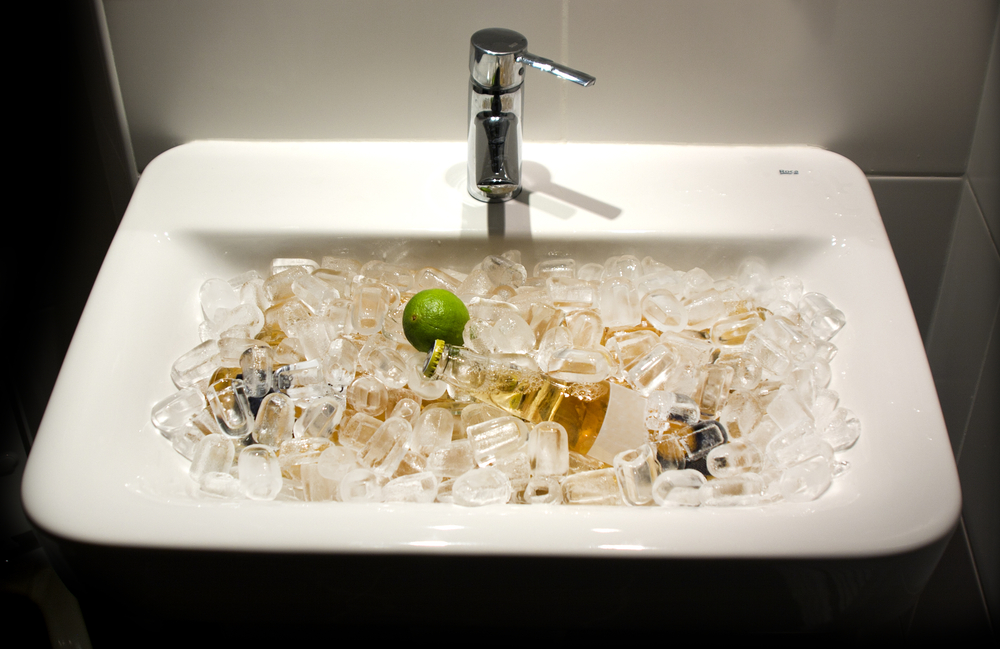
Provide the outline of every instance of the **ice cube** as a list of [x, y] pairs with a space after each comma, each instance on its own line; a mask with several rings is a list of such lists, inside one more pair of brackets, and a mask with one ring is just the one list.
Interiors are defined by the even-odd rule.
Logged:
[[413, 425], [414, 432], [410, 444], [411, 448], [421, 453], [428, 454], [435, 449], [451, 442], [455, 424], [455, 419], [450, 411], [442, 407], [431, 406], [426, 408], [415, 417]]
[[292, 438], [295, 419], [295, 406], [291, 398], [281, 392], [274, 392], [264, 397], [258, 410], [252, 437], [256, 443], [276, 448], [287, 439]]
[[653, 500], [652, 491], [652, 485], [659, 472], [659, 465], [656, 460], [656, 455], [652, 445], [646, 444], [635, 449], [624, 451], [615, 456], [613, 464], [623, 500], [627, 505], [640, 506], [652, 504]]
[[573, 474], [564, 479], [562, 483], [563, 493], [563, 501], [570, 505], [621, 505], [622, 501], [614, 469], [608, 468], [582, 472]]
[[648, 396], [654, 391], [665, 385], [670, 378], [672, 372], [678, 363], [678, 356], [673, 349], [662, 344], [657, 344], [647, 353], [635, 361], [626, 373], [626, 380], [635, 390], [644, 396]]
[[405, 292], [412, 289], [415, 285], [415, 272], [405, 267], [380, 260], [372, 260], [362, 265], [359, 274], [364, 277], [372, 279], [393, 287], [400, 292]]
[[602, 279], [599, 288], [599, 301], [601, 316], [606, 328], [621, 328], [639, 325], [642, 319], [642, 312], [639, 296], [632, 283], [627, 277], [612, 277]]
[[702, 505], [711, 506], [750, 506], [759, 504], [763, 501], [766, 484], [763, 478], [759, 474], [753, 473], [743, 473], [736, 476], [725, 478], [718, 478], [708, 482], [699, 489]]
[[574, 259], [570, 258], [557, 258], [540, 261], [536, 264], [533, 270], [533, 276], [545, 279], [552, 277], [560, 277], [573, 278], [576, 274], [576, 263]]
[[535, 333], [525, 320], [516, 314], [504, 313], [499, 316], [491, 331], [496, 353], [528, 353], [534, 350], [536, 345]]
[[508, 285], [516, 288], [524, 284], [527, 277], [526, 269], [519, 263], [514, 262], [503, 257], [493, 256], [487, 256], [482, 263], [482, 268], [494, 286]]
[[468, 426], [465, 432], [472, 445], [475, 461], [481, 467], [495, 462], [498, 457], [516, 452], [527, 442], [528, 427], [523, 420], [509, 416], [503, 416]]
[[324, 303], [341, 297], [340, 291], [332, 284], [310, 274], [297, 277], [291, 284], [292, 293], [300, 299], [316, 313], [320, 311]]
[[627, 279], [631, 282], [639, 279], [643, 272], [641, 263], [639, 259], [632, 255], [622, 255], [609, 258], [605, 261], [602, 279], [617, 278], [623, 278]]
[[558, 277], [548, 277], [546, 281], [546, 289], [551, 297], [554, 306], [567, 309], [588, 308], [595, 306], [595, 288], [593, 284], [587, 281], [574, 278]]
[[456, 479], [452, 486], [452, 495], [455, 504], [468, 507], [507, 503], [513, 492], [509, 479], [503, 472], [495, 467], [477, 468], [467, 472]]
[[542, 504], [558, 504], [562, 502], [562, 489], [558, 480], [552, 476], [540, 476], [529, 479], [522, 494], [521, 501], [527, 504], [535, 505]]
[[646, 425], [649, 430], [661, 432], [667, 430], [674, 424], [694, 425], [701, 417], [697, 403], [688, 396], [666, 391], [658, 390], [651, 393], [647, 399], [646, 420]]
[[338, 436], [339, 442], [343, 445], [359, 452], [364, 449], [374, 432], [381, 426], [383, 422], [370, 415], [361, 412], [357, 412], [344, 423]]
[[380, 478], [389, 478], [394, 474], [407, 449], [407, 443], [412, 433], [412, 428], [408, 420], [399, 418], [389, 418], [376, 429], [359, 455], [359, 460], [374, 471]]
[[666, 288], [658, 288], [649, 292], [642, 298], [641, 307], [643, 316], [659, 331], [681, 331], [687, 326], [688, 314], [685, 307], [672, 291]]
[[245, 447], [240, 453], [238, 463], [240, 490], [247, 498], [254, 500], [272, 500], [276, 498], [282, 487], [282, 477], [279, 462], [275, 451], [270, 447], [258, 444]]
[[226, 311], [234, 308], [240, 305], [239, 293], [226, 280], [214, 278], [203, 283], [199, 291], [199, 299], [205, 319], [210, 321], [215, 320], [217, 311], [221, 310]]
[[361, 284], [353, 293], [352, 324], [355, 330], [364, 335], [371, 335], [380, 331], [390, 306], [386, 296], [387, 290], [384, 285]]
[[523, 449], [513, 453], [498, 457], [494, 466], [505, 474], [510, 482], [513, 495], [523, 492], [532, 474], [530, 459], [527, 453]]
[[734, 372], [733, 367], [712, 364], [704, 366], [699, 370], [700, 378], [698, 387], [693, 397], [698, 404], [702, 415], [708, 417], [715, 417], [722, 409], [728, 396]]
[[210, 472], [202, 475], [199, 483], [201, 491], [212, 496], [230, 499], [234, 499], [238, 497], [240, 493], [240, 485], [239, 480], [228, 472]]
[[407, 384], [407, 364], [406, 359], [401, 352], [394, 348], [388, 347], [381, 347], [371, 351], [364, 359], [368, 371], [388, 389], [396, 389], [401, 388]]
[[318, 264], [314, 260], [306, 258], [273, 258], [271, 261], [271, 272], [272, 276], [292, 269], [299, 268], [308, 273], [312, 272], [318, 268]]
[[459, 281], [454, 277], [442, 270], [432, 267], [425, 267], [417, 272], [415, 278], [416, 285], [418, 289], [422, 290], [434, 288], [448, 290], [452, 292], [456, 291], [459, 285]]
[[351, 449], [346, 447], [331, 445], [321, 452], [317, 461], [319, 473], [328, 479], [339, 482], [348, 472], [360, 467], [357, 460], [357, 454]]
[[192, 456], [192, 462], [188, 473], [194, 480], [200, 482], [202, 477], [207, 473], [216, 472], [228, 473], [235, 456], [235, 448], [230, 438], [220, 434], [211, 434], [202, 438], [195, 447]]
[[339, 486], [340, 499], [344, 502], [381, 502], [382, 496], [382, 489], [377, 475], [369, 469], [361, 468], [349, 472], [343, 478]]
[[718, 418], [726, 427], [730, 437], [736, 439], [748, 434], [757, 426], [764, 414], [764, 410], [757, 396], [745, 390], [734, 389], [729, 394]]
[[594, 383], [605, 380], [612, 375], [612, 370], [615, 365], [611, 355], [603, 348], [584, 349], [572, 348], [564, 348], [551, 353], [547, 364], [549, 376], [558, 381], [580, 383]]
[[527, 315], [524, 319], [531, 328], [535, 336], [536, 344], [540, 341], [547, 331], [563, 324], [565, 317], [563, 311], [551, 305], [543, 303], [535, 303], [527, 308]]
[[219, 347], [216, 340], [208, 340], [198, 345], [183, 355], [175, 361], [171, 369], [171, 378], [176, 386], [180, 389], [188, 388], [203, 380], [208, 379], [218, 365], [216, 358], [219, 352]]
[[708, 327], [725, 312], [725, 306], [723, 294], [711, 287], [710, 289], [697, 293], [684, 300], [683, 304], [687, 312], [687, 322], [689, 327], [699, 329]]
[[348, 406], [357, 411], [372, 416], [382, 415], [388, 404], [388, 391], [386, 385], [373, 376], [363, 375], [355, 379], [348, 389], [346, 394]]
[[717, 446], [726, 442], [727, 436], [724, 426], [716, 420], [702, 420], [690, 427], [690, 432], [682, 436], [680, 440], [686, 452], [688, 463], [705, 458], [711, 450]]
[[794, 502], [808, 502], [814, 500], [824, 493], [830, 487], [832, 476], [830, 462], [822, 456], [816, 456], [788, 468], [781, 474], [780, 483], [780, 490], [782, 495], [786, 500]]
[[781, 386], [766, 408], [766, 412], [782, 430], [789, 429], [804, 421], [812, 422], [811, 413], [798, 392], [790, 386]]
[[735, 441], [717, 446], [708, 453], [706, 460], [707, 468], [713, 476], [721, 478], [731, 477], [743, 473], [750, 472], [759, 473], [763, 468], [763, 457], [759, 450], [753, 445], [742, 441]]
[[438, 478], [431, 472], [422, 472], [393, 478], [382, 487], [382, 498], [384, 502], [399, 502], [430, 503], [434, 501], [437, 495], [438, 485]]
[[330, 439], [334, 431], [340, 423], [346, 408], [346, 400], [342, 397], [321, 397], [308, 404], [297, 421], [295, 426], [298, 431], [297, 437], [312, 437]]
[[456, 478], [473, 469], [475, 465], [471, 444], [466, 438], [449, 442], [434, 448], [428, 455], [427, 469], [431, 471], [436, 475], [443, 478]]
[[210, 408], [222, 432], [229, 437], [236, 439], [243, 439], [252, 432], [254, 420], [250, 405], [243, 386], [243, 381], [239, 379], [221, 379], [211, 385], [206, 396]]
[[820, 437], [828, 443], [836, 451], [846, 450], [854, 445], [860, 435], [860, 421], [853, 412], [843, 407], [838, 407], [830, 415], [817, 422]]
[[274, 273], [264, 281], [264, 292], [270, 302], [275, 304], [293, 297], [292, 284], [296, 279], [308, 275], [310, 271], [303, 267], [299, 266], [291, 266]]
[[701, 505], [700, 487], [707, 483], [705, 476], [697, 470], [689, 469], [663, 471], [658, 475], [652, 486], [652, 494], [654, 502], [661, 506], [683, 506], [692, 507]]
[[317, 502], [339, 500], [339, 480], [334, 480], [323, 474], [319, 462], [310, 462], [299, 465], [303, 499], [308, 502]]
[[592, 263], [582, 265], [578, 268], [576, 276], [580, 279], [590, 281], [599, 281], [602, 277], [604, 272], [604, 268], [602, 264]]
[[590, 309], [579, 309], [565, 316], [565, 326], [571, 336], [571, 345], [581, 348], [590, 348], [600, 345], [604, 332], [604, 324], [596, 310]]
[[719, 319], [712, 325], [710, 334], [713, 344], [730, 347], [742, 346], [748, 334], [763, 323], [763, 320], [757, 312], [748, 312], [727, 316]]
[[194, 387], [190, 387], [181, 390], [167, 397], [154, 405], [151, 411], [151, 420], [155, 427], [168, 436], [193, 420], [195, 416], [206, 408], [207, 404], [201, 391]]
[[537, 424], [530, 430], [528, 437], [528, 450], [533, 476], [540, 476], [565, 475], [569, 470], [569, 459], [568, 436], [566, 429], [560, 424], [556, 422], [545, 421]]
[[734, 369], [734, 374], [731, 389], [751, 390], [757, 387], [762, 377], [763, 369], [756, 357], [744, 351], [723, 351], [714, 364], [721, 365], [728, 365]]
[[241, 355], [239, 362], [241, 369], [246, 393], [249, 398], [262, 398], [273, 388], [273, 374], [274, 356], [272, 348], [267, 345], [255, 345], [247, 348]]

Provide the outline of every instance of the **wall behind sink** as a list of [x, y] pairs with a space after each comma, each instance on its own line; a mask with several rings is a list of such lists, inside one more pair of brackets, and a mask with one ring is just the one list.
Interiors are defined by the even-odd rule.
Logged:
[[[997, 385], [1000, 211], [997, 188], [1000, 118], [997, 48], [998, 0], [779, 0], [750, 3], [724, 0], [544, 0], [415, 2], [411, 0], [80, 0], [93, 5], [95, 42], [102, 39], [107, 75], [85, 71], [109, 191], [134, 179], [151, 159], [172, 146], [200, 138], [275, 139], [464, 140], [468, 38], [478, 28], [504, 25], [527, 35], [532, 51], [597, 75], [595, 87], [583, 89], [528, 72], [524, 134], [527, 141], [597, 141], [819, 145], [847, 156], [869, 175], [925, 341], [961, 473], [964, 497], [963, 524], [996, 625], [998, 564], [997, 471], [986, 460], [998, 460]], [[30, 377], [21, 388], [27, 428], [35, 428], [54, 376]], [[60, 316], [71, 331], [86, 295], [86, 288]], [[39, 344], [65, 352], [64, 337], [41, 333]]]
[[732, 2], [728, 0], [647, 1], [563, 0], [440, 0], [435, 2], [322, 0], [156, 0], [103, 0], [111, 44], [139, 170], [166, 148], [197, 138], [464, 140], [469, 36], [480, 27], [505, 26], [525, 33], [532, 51], [596, 75], [599, 83], [586, 90], [529, 71], [526, 84], [525, 140], [717, 143], [803, 143], [820, 145], [846, 155], [867, 172], [960, 175], [965, 170], [997, 8], [996, 1], [901, 0]]

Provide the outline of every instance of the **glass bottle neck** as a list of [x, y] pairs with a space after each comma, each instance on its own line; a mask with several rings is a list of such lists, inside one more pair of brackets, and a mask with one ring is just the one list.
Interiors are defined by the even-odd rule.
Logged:
[[[460, 346], [442, 344], [440, 351], [435, 349], [430, 352], [425, 366], [425, 375], [429, 374], [430, 380], [442, 380], [456, 387], [471, 391], [476, 391], [482, 388], [486, 380], [488, 367], [490, 360], [487, 356], [481, 355]], [[433, 358], [439, 353], [438, 359]]]

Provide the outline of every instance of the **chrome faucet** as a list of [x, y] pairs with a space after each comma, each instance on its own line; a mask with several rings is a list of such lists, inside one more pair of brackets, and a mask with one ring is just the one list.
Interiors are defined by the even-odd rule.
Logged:
[[528, 65], [584, 86], [594, 85], [594, 77], [526, 52], [527, 40], [522, 34], [506, 29], [492, 28], [478, 31], [471, 37], [470, 64], [468, 154], [468, 192], [482, 202], [505, 202], [515, 197], [521, 192], [521, 155], [524, 65]]

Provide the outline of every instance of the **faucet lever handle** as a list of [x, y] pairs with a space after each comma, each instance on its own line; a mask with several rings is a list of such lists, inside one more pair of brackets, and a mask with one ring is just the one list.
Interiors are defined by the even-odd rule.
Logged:
[[543, 58], [527, 52], [524, 52], [517, 57], [517, 61], [543, 71], [553, 74], [561, 79], [571, 81], [585, 87], [592, 86], [596, 81], [595, 77], [585, 73], [557, 63], [549, 59]]

